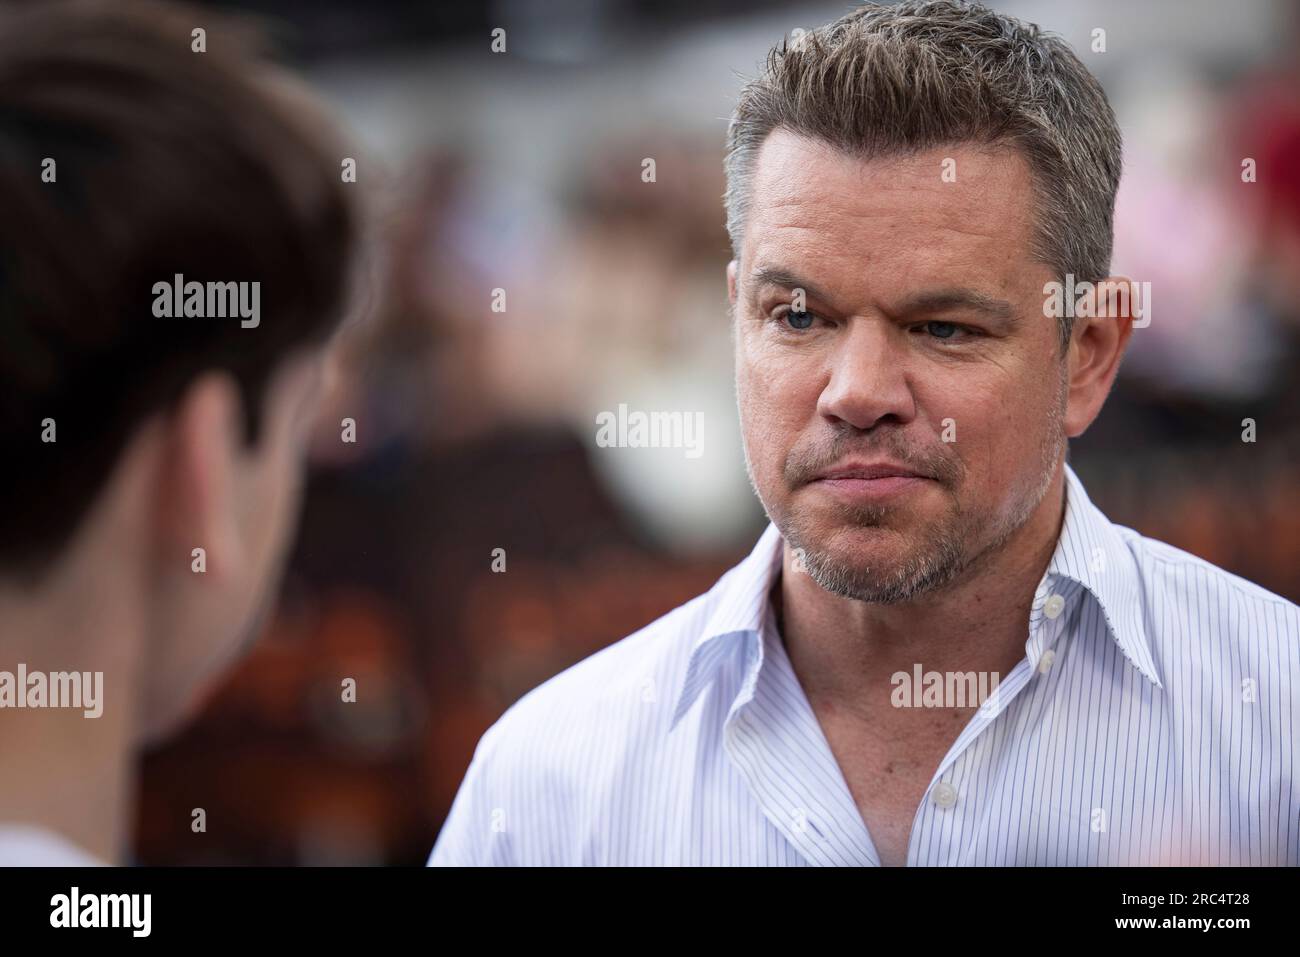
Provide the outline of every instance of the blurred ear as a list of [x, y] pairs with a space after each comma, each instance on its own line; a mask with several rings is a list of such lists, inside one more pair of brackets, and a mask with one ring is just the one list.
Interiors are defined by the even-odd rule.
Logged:
[[1116, 276], [1097, 284], [1095, 295], [1089, 299], [1089, 316], [1076, 316], [1067, 357], [1068, 371], [1068, 392], [1064, 426], [1066, 435], [1071, 438], [1081, 435], [1093, 422], [1104, 404], [1119, 368], [1120, 361], [1132, 335], [1135, 285], [1128, 277]]
[[733, 259], [728, 264], [726, 269], [728, 292], [728, 298], [733, 307], [735, 306], [737, 294], [737, 272], [738, 266], [737, 261]]
[[242, 540], [238, 533], [235, 471], [243, 442], [242, 404], [237, 385], [227, 373], [209, 372], [192, 382], [184, 393], [168, 423], [167, 450], [162, 459], [160, 481], [160, 535], [163, 555], [169, 563], [177, 554], [189, 564], [194, 547], [205, 549], [206, 574], [224, 577], [241, 559]]

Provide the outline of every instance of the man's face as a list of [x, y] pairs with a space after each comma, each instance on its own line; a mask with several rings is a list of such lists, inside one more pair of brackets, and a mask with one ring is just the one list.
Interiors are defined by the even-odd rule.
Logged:
[[[778, 128], [763, 144], [756, 165], [741, 261], [728, 267], [734, 313], [738, 400], [750, 477], [768, 513], [815, 580], [833, 592], [866, 601], [903, 601], [950, 582], [981, 555], [1004, 543], [1032, 514], [1054, 476], [1064, 444], [1065, 366], [1059, 355], [1057, 320], [1044, 316], [1042, 290], [1053, 271], [1032, 259], [1033, 197], [1029, 167], [1017, 151], [960, 145], [900, 158], [857, 160], [817, 141]], [[791, 311], [800, 289], [806, 298], [803, 314]]]

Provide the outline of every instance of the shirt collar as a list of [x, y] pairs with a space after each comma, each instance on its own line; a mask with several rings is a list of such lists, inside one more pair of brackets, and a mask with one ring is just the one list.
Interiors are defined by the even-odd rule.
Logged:
[[[1031, 614], [1039, 614], [1051, 595], [1054, 576], [1076, 582], [1090, 593], [1100, 607], [1111, 636], [1127, 659], [1158, 688], [1162, 688], [1145, 627], [1140, 573], [1135, 558], [1119, 529], [1092, 503], [1078, 478], [1067, 462], [1065, 513], [1057, 546], [1035, 594]], [[692, 647], [670, 726], [674, 727], [713, 676], [733, 640], [760, 635], [769, 605], [769, 593], [781, 568], [784, 543], [775, 525], [770, 523], [747, 558], [726, 573], [712, 589], [714, 609]]]
[[1056, 549], [1033, 600], [1035, 613], [1044, 605], [1051, 592], [1051, 579], [1055, 576], [1077, 582], [1094, 598], [1101, 610], [1111, 636], [1127, 659], [1158, 688], [1162, 688], [1145, 623], [1145, 606], [1141, 572], [1134, 554], [1120, 528], [1109, 520], [1090, 500], [1080, 480], [1067, 463], [1065, 467], [1066, 485], [1065, 515]]
[[769, 607], [769, 592], [781, 567], [784, 541], [775, 525], [770, 522], [753, 549], [744, 560], [725, 574], [711, 590], [713, 609], [693, 646], [670, 726], [670, 731], [712, 678], [731, 639], [760, 635]]

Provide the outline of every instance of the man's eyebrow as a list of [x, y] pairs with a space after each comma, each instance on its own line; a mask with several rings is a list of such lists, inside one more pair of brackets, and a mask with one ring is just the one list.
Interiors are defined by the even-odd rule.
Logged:
[[1016, 311], [1011, 303], [976, 290], [963, 288], [948, 288], [921, 293], [907, 299], [891, 311], [896, 317], [958, 309], [964, 309], [984, 313], [993, 318], [1012, 319], [1016, 318]]
[[830, 297], [814, 284], [810, 283], [791, 272], [779, 267], [759, 267], [750, 274], [749, 280], [753, 285], [756, 291], [765, 286], [774, 286], [787, 289], [802, 289], [808, 298], [814, 298], [824, 302], [829, 301]]
[[[1010, 302], [973, 289], [953, 287], [928, 291], [912, 296], [889, 312], [900, 317], [958, 309], [965, 309], [983, 313], [993, 318], [1012, 319], [1016, 318], [1016, 310]], [[764, 286], [772, 286], [788, 289], [803, 289], [807, 297], [829, 303], [833, 299], [818, 287], [783, 267], [757, 267], [749, 276], [756, 292]]]

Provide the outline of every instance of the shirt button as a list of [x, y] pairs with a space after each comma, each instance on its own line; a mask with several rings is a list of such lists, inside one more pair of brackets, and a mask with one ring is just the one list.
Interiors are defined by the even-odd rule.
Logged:
[[956, 790], [953, 786], [946, 782], [940, 782], [935, 788], [933, 794], [934, 803], [941, 808], [947, 808], [951, 807], [956, 803], [958, 795]]
[[1045, 673], [1049, 671], [1055, 659], [1055, 653], [1053, 649], [1048, 649], [1043, 652], [1040, 658], [1037, 670], [1041, 673]]
[[1065, 600], [1058, 594], [1052, 594], [1047, 599], [1044, 606], [1044, 612], [1048, 619], [1056, 619], [1061, 613], [1064, 608]]

